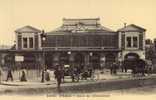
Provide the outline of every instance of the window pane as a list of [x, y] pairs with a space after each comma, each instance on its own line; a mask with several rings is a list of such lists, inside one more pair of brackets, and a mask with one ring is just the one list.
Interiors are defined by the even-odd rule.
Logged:
[[133, 47], [138, 47], [138, 41], [137, 37], [133, 37]]
[[33, 48], [33, 38], [29, 38], [29, 48]]
[[131, 47], [131, 37], [127, 37], [127, 47]]
[[27, 42], [27, 38], [23, 38], [23, 48], [27, 48], [28, 47], [27, 44], [28, 46]]
[[79, 42], [80, 40], [80, 46], [83, 47], [87, 46], [87, 36], [85, 35], [81, 35], [80, 38]]
[[72, 38], [72, 46], [77, 47], [79, 47], [80, 41], [79, 42], [80, 38], [78, 35], [73, 35]]

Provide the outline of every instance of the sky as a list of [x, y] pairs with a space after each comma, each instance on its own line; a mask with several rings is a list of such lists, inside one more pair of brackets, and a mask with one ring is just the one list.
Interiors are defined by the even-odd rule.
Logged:
[[123, 23], [131, 24], [135, 24], [142, 27], [146, 29], [146, 38], [152, 38], [150, 39], [156, 38], [156, 24], [156, 0], [0, 0], [0, 45], [13, 45], [15, 40], [15, 35], [14, 31], [18, 28], [22, 27], [26, 25], [30, 25], [37, 28], [42, 30], [43, 29], [47, 32], [53, 30], [58, 27], [62, 25], [62, 18], [100, 18], [100, 21], [102, 25], [111, 29], [115, 31], [118, 29], [123, 27], [124, 25]]

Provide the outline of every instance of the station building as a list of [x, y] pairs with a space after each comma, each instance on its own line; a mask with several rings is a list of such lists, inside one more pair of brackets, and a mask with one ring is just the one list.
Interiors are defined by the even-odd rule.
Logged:
[[[71, 19], [63, 18], [63, 24], [59, 27], [49, 32], [44, 32], [44, 31], [31, 26], [25, 26], [16, 30], [15, 31], [16, 39], [16, 44], [14, 48], [6, 50], [0, 50], [1, 58], [1, 66], [16, 66], [21, 63], [21, 67], [36, 68], [43, 66], [47, 66], [49, 69], [58, 64], [76, 66], [92, 66], [96, 68], [100, 68], [109, 67], [112, 62], [118, 61], [122, 61], [126, 59], [130, 59], [137, 58], [145, 59], [145, 34], [146, 30], [134, 24], [126, 25], [122, 28], [115, 31], [101, 25], [99, 18], [81, 19]], [[18, 62], [16, 59], [17, 56], [23, 57], [23, 61]]]

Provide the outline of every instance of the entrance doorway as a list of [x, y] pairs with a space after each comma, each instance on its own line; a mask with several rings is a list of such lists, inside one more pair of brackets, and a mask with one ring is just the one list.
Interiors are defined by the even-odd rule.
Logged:
[[97, 53], [92, 53], [94, 54], [90, 55], [90, 57], [89, 61], [91, 65], [94, 69], [99, 69], [100, 67], [100, 55]]
[[124, 60], [134, 60], [139, 59], [139, 55], [135, 53], [129, 53], [127, 54], [126, 54], [124, 58], [126, 59]]

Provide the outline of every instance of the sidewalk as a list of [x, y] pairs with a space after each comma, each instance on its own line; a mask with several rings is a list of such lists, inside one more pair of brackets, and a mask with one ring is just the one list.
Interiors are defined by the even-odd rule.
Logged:
[[[133, 76], [129, 73], [124, 73], [118, 72], [118, 74], [116, 75], [110, 75], [109, 72], [104, 72], [104, 74], [100, 74], [100, 76], [99, 80], [95, 79], [96, 80], [87, 79], [89, 80], [80, 80], [80, 82], [71, 82], [71, 79], [67, 78], [65, 80], [66, 82], [61, 85], [61, 86], [64, 91], [73, 93], [74, 91], [82, 93], [81, 92], [81, 91], [85, 92], [91, 91], [95, 91], [96, 89], [102, 91], [114, 89], [127, 88], [136, 87], [141, 85], [139, 84], [148, 85], [155, 84], [156, 82], [156, 74], [151, 74], [150, 76], [142, 77], [131, 77]], [[51, 93], [52, 91], [54, 92], [58, 91], [56, 89], [56, 82], [53, 78], [51, 81], [42, 83], [39, 81], [35, 81], [21, 82], [17, 80], [16, 82], [16, 80], [12, 82], [7, 82], [3, 81], [1, 85], [0, 83], [0, 94], [8, 94], [12, 93], [24, 94], [40, 94]], [[147, 82], [142, 83], [142, 80], [144, 80]], [[151, 81], [148, 81], [149, 80]]]
[[[108, 72], [110, 71], [105, 71], [102, 75], [101, 73], [97, 75], [96, 73], [94, 76], [94, 80], [92, 80], [89, 78], [86, 80], [88, 81], [84, 80], [80, 80], [79, 84], [80, 83], [82, 82], [86, 83], [84, 82], [90, 81], [88, 82], [94, 81], [92, 82], [103, 80], [109, 80], [120, 79], [124, 79], [122, 78], [126, 79], [131, 77], [131, 74], [129, 73], [122, 73], [120, 72], [116, 75], [112, 75]], [[51, 80], [48, 82], [46, 81], [43, 83], [42, 84], [40, 80], [42, 79], [34, 80], [29, 80], [29, 78], [27, 82], [21, 82], [18, 80], [11, 81], [5, 82], [7, 81], [2, 81], [2, 85], [1, 83], [0, 85], [17, 86], [25, 86], [29, 85], [27, 86], [31, 85], [29, 86], [33, 85], [31, 86], [40, 85], [45, 85], [56, 84], [56, 79], [55, 81], [54, 77], [51, 77]], [[71, 79], [68, 75], [67, 77], [66, 75], [65, 80], [67, 83], [71, 83], [72, 80]]]
[[[119, 80], [135, 79], [146, 78], [156, 77], [156, 74], [152, 74], [148, 76], [142, 77], [133, 77], [130, 72], [126, 73], [120, 72], [117, 73], [117, 75], [111, 75], [109, 71], [108, 70], [106, 71], [102, 74], [100, 73], [99, 75], [95, 74], [94, 77], [95, 77], [94, 80], [92, 80], [89, 78], [86, 80], [81, 80], [78, 82], [72, 82], [71, 78], [69, 77], [65, 77], [65, 83], [63, 84], [70, 84], [68, 85], [73, 84], [82, 84], [82, 83], [84, 84], [90, 82], [106, 81]], [[18, 80], [14, 80], [13, 82], [11, 81], [5, 82], [7, 81], [2, 81], [0, 85], [2, 88], [2, 85], [7, 86], [13, 86], [11, 87], [16, 86], [35, 86], [33, 87], [37, 86], [52, 85], [56, 84], [56, 80], [54, 78], [53, 76], [49, 82], [46, 81], [43, 83], [42, 84], [40, 80], [42, 79], [36, 80], [29, 80], [26, 82], [21, 82]], [[98, 80], [97, 78], [98, 76]]]

